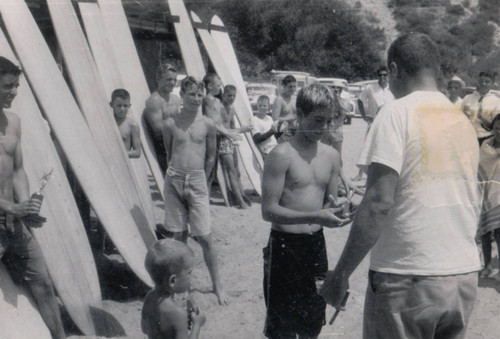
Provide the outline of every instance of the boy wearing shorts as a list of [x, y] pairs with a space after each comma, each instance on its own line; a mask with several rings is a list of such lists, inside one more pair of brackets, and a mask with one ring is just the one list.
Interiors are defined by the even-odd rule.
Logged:
[[280, 144], [272, 150], [266, 162], [263, 177], [262, 213], [264, 220], [273, 222], [268, 244], [264, 251], [264, 293], [267, 310], [264, 334], [270, 338], [314, 338], [318, 336], [325, 321], [325, 312], [326, 304], [321, 296], [317, 293], [315, 281], [324, 278], [328, 265], [322, 227], [338, 227], [344, 225], [348, 220], [338, 218], [334, 213], [341, 211], [336, 200], [338, 179], [340, 171], [340, 154], [332, 148], [319, 142], [332, 123], [334, 99], [327, 86], [315, 83], [302, 89], [297, 96], [297, 131], [289, 141]]
[[216, 128], [212, 120], [204, 116], [200, 110], [205, 92], [204, 84], [189, 75], [182, 81], [180, 94], [183, 101], [183, 107], [180, 114], [168, 117], [162, 126], [168, 164], [165, 180], [165, 228], [171, 237], [186, 242], [188, 233], [188, 224], [189, 222], [191, 235], [196, 238], [203, 250], [204, 258], [211, 276], [214, 290], [220, 304], [227, 304], [227, 299], [220, 283], [216, 251], [211, 237], [209, 201], [207, 182], [214, 165], [216, 145]]

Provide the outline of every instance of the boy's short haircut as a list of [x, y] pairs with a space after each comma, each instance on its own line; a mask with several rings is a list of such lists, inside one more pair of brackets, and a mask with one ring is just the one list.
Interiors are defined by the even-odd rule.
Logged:
[[4, 75], [9, 74], [17, 76], [21, 74], [22, 70], [16, 65], [8, 59], [4, 57], [0, 56], [0, 76]]
[[173, 275], [178, 273], [185, 268], [192, 262], [194, 255], [193, 251], [183, 242], [169, 238], [165, 238], [157, 241], [151, 246], [147, 253], [145, 260], [145, 266], [156, 286], [162, 285], [163, 281]]
[[436, 44], [428, 35], [421, 33], [410, 33], [397, 38], [391, 45], [388, 51], [388, 58], [387, 62], [389, 66], [393, 62], [397, 64], [398, 68], [412, 76], [417, 74], [420, 70], [428, 69], [433, 70], [435, 75], [438, 75], [440, 68], [440, 55]]
[[175, 67], [172, 64], [168, 63], [162, 63], [157, 67], [156, 74], [156, 79], [158, 80], [162, 78], [165, 74], [165, 73], [170, 72], [177, 73], [177, 71]]
[[128, 91], [124, 89], [116, 89], [112, 92], [111, 97], [111, 102], [115, 102], [113, 101], [117, 98], [120, 98], [124, 100], [128, 100], [130, 99], [130, 95]]
[[211, 83], [217, 78], [218, 78], [218, 75], [214, 73], [207, 73], [203, 78], [203, 82], [206, 88]]
[[257, 100], [257, 102], [266, 101], [267, 101], [268, 105], [270, 103], [270, 99], [269, 96], [265, 95], [260, 95]]
[[494, 72], [488, 71], [481, 71], [479, 74], [479, 78], [483, 77], [487, 77], [491, 79], [493, 81], [495, 81], [496, 74]]
[[180, 92], [185, 93], [190, 87], [195, 86], [199, 89], [205, 90], [205, 87], [204, 82], [197, 80], [195, 77], [191, 76], [187, 76], [181, 81]]
[[319, 109], [331, 109], [334, 105], [334, 98], [331, 92], [328, 87], [322, 84], [318, 83], [313, 83], [308, 85], [300, 90], [297, 96], [296, 103], [297, 113], [302, 116], [306, 117], [313, 111]]
[[288, 75], [284, 77], [282, 81], [283, 86], [287, 86], [290, 83], [297, 82], [296, 78], [292, 75]]
[[235, 92], [237, 91], [235, 86], [230, 84], [229, 84], [225, 86], [224, 87], [224, 94], [227, 91], [235, 91]]

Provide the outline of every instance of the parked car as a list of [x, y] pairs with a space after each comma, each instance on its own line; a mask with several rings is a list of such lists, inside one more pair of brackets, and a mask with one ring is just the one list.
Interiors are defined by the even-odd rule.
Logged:
[[267, 95], [270, 99], [270, 106], [272, 105], [275, 99], [278, 94], [277, 86], [271, 83], [247, 83], [246, 88], [248, 97], [251, 104], [252, 110], [254, 113], [258, 111], [257, 102], [259, 96], [263, 95]]
[[271, 70], [272, 79], [271, 80], [273, 84], [277, 85], [280, 90], [281, 86], [281, 81], [288, 75], [294, 76], [297, 81], [297, 91], [299, 90], [308, 84], [313, 82], [318, 79], [309, 73], [297, 71], [283, 71]]
[[357, 103], [359, 96], [368, 85], [372, 84], [377, 82], [378, 80], [374, 79], [376, 80], [367, 80], [350, 83], [347, 86], [347, 90], [350, 94], [355, 107], [354, 112], [354, 117], [357, 118], [362, 118], [359, 108]]

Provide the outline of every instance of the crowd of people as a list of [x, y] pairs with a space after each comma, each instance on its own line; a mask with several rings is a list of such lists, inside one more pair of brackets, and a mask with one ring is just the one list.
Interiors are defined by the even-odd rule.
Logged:
[[[378, 82], [366, 88], [355, 103], [369, 127], [358, 163], [359, 171], [353, 182], [367, 176], [365, 189], [361, 190], [345, 178], [342, 169], [342, 127], [346, 113], [353, 110], [352, 103], [340, 97], [345, 85], [340, 83], [330, 87], [314, 82], [297, 91], [297, 81], [291, 74], [282, 80], [282, 90], [273, 103], [264, 95], [257, 98], [258, 111], [250, 122], [236, 128], [233, 104], [238, 93], [234, 84], [224, 85], [216, 74], [210, 73], [200, 80], [189, 75], [181, 81], [180, 98], [171, 93], [177, 80], [177, 70], [170, 64], [160, 64], [156, 76], [158, 86], [145, 103], [144, 115], [165, 180], [165, 221], [157, 233], [163, 237], [148, 250], [145, 265], [155, 285], [145, 298], [142, 313], [142, 330], [150, 338], [197, 338], [206, 319], [194, 300], [189, 297], [187, 311], [173, 300], [174, 294], [189, 292], [194, 256], [186, 241], [190, 235], [200, 244], [219, 305], [229, 305], [219, 272], [217, 251], [212, 238], [209, 199], [218, 160], [225, 174], [236, 205], [243, 210], [251, 205], [241, 183], [237, 152], [242, 133], [250, 133], [265, 162], [262, 178], [262, 218], [271, 223], [269, 240], [263, 251], [263, 288], [266, 311], [264, 334], [270, 338], [317, 338], [324, 324], [326, 304], [342, 310], [348, 295], [349, 278], [371, 250], [369, 278], [365, 299], [363, 332], [365, 338], [463, 338], [477, 295], [478, 277], [500, 279], [500, 273], [494, 274], [491, 264], [492, 239], [500, 246], [500, 95], [493, 90], [496, 75], [488, 70], [479, 74], [476, 92], [460, 98], [465, 84], [457, 75], [448, 79], [446, 94], [439, 90], [440, 57], [436, 45], [426, 34], [415, 33], [398, 37], [388, 49], [387, 64], [377, 70]], [[42, 226], [28, 217], [40, 211], [41, 202], [31, 198], [22, 160], [20, 119], [8, 109], [15, 97], [21, 70], [9, 60], [0, 56], [0, 188], [0, 253], [10, 272], [17, 274], [30, 287], [41, 314], [54, 338], [64, 338], [65, 334], [54, 290], [39, 248], [28, 228]], [[130, 159], [141, 157], [140, 130], [136, 122], [127, 115], [131, 98], [125, 89], [112, 92], [110, 104]], [[329, 268], [323, 228], [341, 227], [353, 223], [340, 259]], [[364, 194], [360, 204], [353, 214], [350, 201], [351, 190]], [[481, 265], [476, 239], [480, 239], [484, 260]]]

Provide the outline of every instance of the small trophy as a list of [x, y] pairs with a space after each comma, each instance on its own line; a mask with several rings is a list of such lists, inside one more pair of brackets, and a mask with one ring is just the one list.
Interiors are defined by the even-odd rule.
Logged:
[[[53, 171], [53, 167], [49, 172], [44, 173], [42, 177], [40, 179], [40, 183], [39, 188], [36, 192], [31, 195], [31, 199], [35, 200], [39, 200], [41, 204], [42, 203], [44, 196], [42, 195], [42, 191], [52, 176]], [[31, 214], [25, 218], [28, 220], [36, 224], [41, 224], [45, 222], [46, 218], [37, 214]]]

